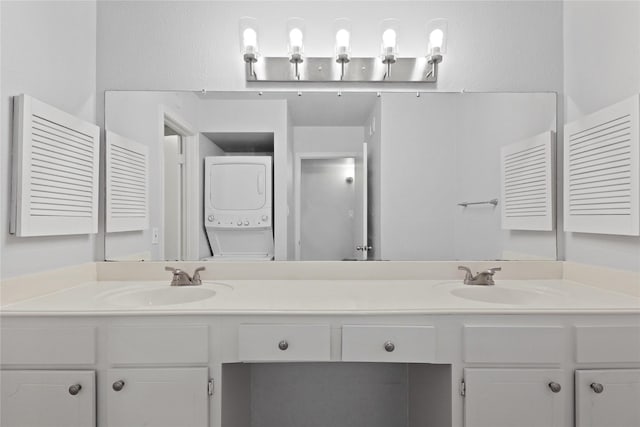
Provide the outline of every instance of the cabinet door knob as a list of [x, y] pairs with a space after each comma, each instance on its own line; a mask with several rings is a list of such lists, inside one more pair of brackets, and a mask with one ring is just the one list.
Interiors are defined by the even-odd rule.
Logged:
[[389, 341], [386, 341], [384, 344], [384, 349], [388, 352], [392, 352], [395, 350], [395, 346], [393, 342]]
[[70, 386], [68, 390], [69, 394], [74, 396], [78, 394], [82, 388], [81, 384], [74, 384]]
[[595, 393], [599, 394], [603, 392], [604, 388], [602, 384], [598, 383], [592, 383], [591, 382], [590, 387]]
[[548, 386], [553, 393], [557, 393], [561, 391], [561, 385], [558, 383], [554, 382], [550, 382], [548, 385]]
[[113, 390], [117, 392], [121, 391], [124, 387], [125, 383], [123, 380], [119, 380], [115, 382], [112, 385]]
[[287, 350], [289, 346], [288, 342], [285, 340], [283, 340], [278, 343], [278, 348], [283, 351]]

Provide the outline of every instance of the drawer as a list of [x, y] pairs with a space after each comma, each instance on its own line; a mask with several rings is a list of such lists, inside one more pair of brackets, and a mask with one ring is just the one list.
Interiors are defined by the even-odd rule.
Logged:
[[239, 361], [330, 361], [330, 326], [321, 324], [307, 325], [244, 324], [239, 326]]
[[576, 329], [576, 361], [579, 363], [596, 363], [601, 362], [640, 363], [640, 327], [636, 326], [578, 326]]
[[153, 326], [135, 326], [116, 326], [108, 328], [108, 348], [109, 362], [115, 365], [124, 364], [207, 364], [209, 360], [209, 341], [207, 325]]
[[469, 325], [464, 327], [463, 360], [468, 363], [538, 363], [557, 364], [562, 363], [564, 356], [564, 331], [562, 326], [481, 326]]
[[342, 360], [347, 361], [386, 362], [427, 363], [436, 362], [436, 341], [435, 328], [430, 326], [414, 326], [344, 325], [342, 329]]
[[0, 357], [0, 362], [4, 365], [89, 365], [96, 363], [96, 331], [94, 327], [80, 327], [54, 328], [40, 327], [38, 328], [3, 328], [1, 332], [2, 336], [2, 341]]

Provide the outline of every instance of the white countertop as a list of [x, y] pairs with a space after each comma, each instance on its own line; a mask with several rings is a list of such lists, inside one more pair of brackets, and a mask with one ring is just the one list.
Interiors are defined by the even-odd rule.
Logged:
[[[269, 314], [333, 314], [350, 315], [373, 314], [463, 314], [472, 313], [495, 314], [558, 313], [640, 313], [640, 298], [591, 286], [568, 280], [497, 280], [493, 287], [463, 285], [460, 280], [243, 280], [205, 281], [201, 287], [170, 287], [167, 281], [89, 281], [73, 287], [0, 307], [0, 315], [5, 316], [95, 315], [148, 315]], [[156, 293], [165, 299], [189, 299], [188, 292], [211, 293], [210, 298], [177, 304], [156, 304], [146, 297], [147, 292]]]

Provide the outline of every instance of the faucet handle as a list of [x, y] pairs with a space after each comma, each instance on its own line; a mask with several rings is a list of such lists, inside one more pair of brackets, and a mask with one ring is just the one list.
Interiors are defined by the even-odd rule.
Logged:
[[494, 275], [496, 271], [500, 271], [503, 269], [500, 267], [494, 267], [486, 270], [485, 273], [489, 274], [493, 276]]
[[201, 285], [202, 283], [199, 271], [204, 271], [206, 267], [202, 266], [195, 269], [194, 274], [193, 272], [192, 283], [194, 285]]

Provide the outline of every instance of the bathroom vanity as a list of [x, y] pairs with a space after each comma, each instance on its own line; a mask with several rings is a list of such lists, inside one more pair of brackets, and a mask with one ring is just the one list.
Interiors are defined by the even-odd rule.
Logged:
[[[96, 277], [69, 288], [2, 306], [2, 345], [3, 404], [2, 425], [35, 425], [41, 415], [67, 426], [285, 426], [383, 426], [432, 427], [457, 426], [633, 426], [640, 418], [637, 402], [640, 395], [640, 297], [577, 282], [559, 262], [501, 263], [504, 270], [493, 287], [464, 286], [454, 263], [380, 263], [377, 278], [362, 276], [363, 264], [338, 265], [332, 273], [321, 273], [324, 263], [253, 267], [266, 279], [240, 278], [238, 265], [221, 266], [217, 274], [205, 272], [202, 286], [171, 288], [162, 263], [150, 263], [136, 268], [98, 263]], [[486, 263], [471, 266], [474, 271], [485, 267]], [[327, 274], [342, 274], [342, 278], [328, 278]]]

